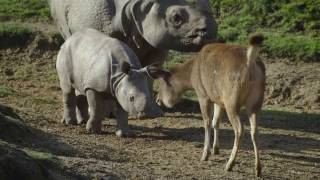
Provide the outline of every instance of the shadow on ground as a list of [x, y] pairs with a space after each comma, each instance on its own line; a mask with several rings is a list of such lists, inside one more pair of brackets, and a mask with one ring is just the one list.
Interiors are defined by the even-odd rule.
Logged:
[[163, 107], [162, 109], [166, 112], [173, 112], [188, 113], [192, 113], [199, 114], [200, 112], [200, 107], [198, 102], [188, 99], [184, 98], [172, 108], [167, 108]]
[[258, 125], [267, 128], [289, 130], [314, 133], [320, 134], [320, 114], [312, 113], [304, 113], [288, 112], [284, 111], [268, 110], [263, 110], [261, 114], [261, 119]]
[[[132, 125], [131, 124], [131, 128], [135, 131], [142, 134], [137, 136], [139, 138], [148, 138], [156, 140], [168, 140], [172, 141], [176, 140], [183, 141], [198, 143], [203, 143], [204, 137], [204, 128], [194, 128], [196, 127], [188, 128], [165, 128], [161, 127], [155, 128], [151, 128]], [[271, 134], [261, 133], [260, 131], [259, 137], [261, 142], [265, 149], [280, 150], [285, 150], [289, 152], [296, 152], [304, 150], [320, 149], [320, 141], [313, 138], [307, 138], [290, 135]], [[221, 129], [219, 132], [220, 140], [221, 144], [226, 148], [232, 148], [234, 138], [234, 134], [233, 130], [229, 129]], [[245, 130], [245, 134], [242, 140], [244, 150], [245, 149], [252, 149], [251, 138], [249, 130]]]
[[[261, 114], [261, 119], [259, 122], [259, 127], [263, 128], [267, 128], [264, 132], [260, 131], [259, 137], [261, 145], [261, 149], [266, 150], [277, 150], [270, 155], [286, 159], [301, 161], [316, 162], [320, 162], [320, 158], [310, 157], [313, 152], [320, 152], [320, 128], [320, 114], [287, 112], [272, 110], [263, 110]], [[159, 127], [151, 128], [132, 125], [131, 128], [139, 133], [138, 138], [148, 138], [156, 140], [180, 141], [193, 142], [197, 148], [203, 148], [204, 134], [204, 128], [189, 127], [187, 128], [171, 128]], [[172, 109], [165, 109], [165, 112], [169, 112], [167, 117], [173, 117], [196, 119], [202, 119], [199, 110], [198, 102], [184, 99], [184, 101], [177, 105]], [[222, 149], [232, 149], [234, 138], [234, 133], [232, 129], [220, 129], [220, 141]], [[249, 150], [253, 150], [250, 133], [247, 129], [242, 140], [241, 149]], [[246, 113], [241, 113], [241, 118], [245, 125], [249, 126], [249, 123], [245, 114]], [[230, 125], [225, 114], [224, 116], [223, 122]], [[313, 134], [312, 136], [306, 135], [294, 135], [297, 134], [304, 134], [309, 133]], [[183, 119], [177, 119], [177, 121], [183, 121]]]
[[[316, 133], [320, 134], [320, 114], [312, 113], [301, 113], [291, 112], [272, 110], [263, 110], [260, 116], [259, 127], [269, 128], [276, 129], [291, 130], [305, 132]], [[187, 99], [183, 99], [181, 102], [176, 105], [171, 109], [163, 108], [164, 111], [170, 113], [176, 112], [180, 112], [180, 114], [176, 116], [168, 115], [168, 117], [173, 117], [190, 118], [202, 120], [199, 104], [197, 101]], [[241, 119], [248, 125], [247, 115], [243, 112], [241, 114]], [[226, 120], [226, 114], [224, 114], [224, 120]]]

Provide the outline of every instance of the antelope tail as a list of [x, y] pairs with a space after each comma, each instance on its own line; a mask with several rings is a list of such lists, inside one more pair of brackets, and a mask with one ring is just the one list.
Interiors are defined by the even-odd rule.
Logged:
[[257, 34], [250, 36], [249, 45], [249, 46], [247, 50], [247, 64], [250, 65], [252, 63], [254, 63], [259, 55], [260, 50], [264, 39], [263, 35], [259, 34]]

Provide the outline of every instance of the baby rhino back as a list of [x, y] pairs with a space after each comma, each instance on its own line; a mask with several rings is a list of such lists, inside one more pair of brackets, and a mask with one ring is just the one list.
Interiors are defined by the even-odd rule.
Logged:
[[127, 62], [132, 66], [137, 68], [141, 67], [137, 57], [136, 56], [127, 45], [116, 39], [106, 36], [98, 31], [93, 29], [85, 29], [87, 30], [80, 31], [71, 36], [63, 45], [58, 55], [57, 68], [59, 74], [64, 74], [64, 78], [71, 82], [73, 87], [83, 94], [84, 94], [85, 89], [90, 88], [100, 92], [110, 92], [110, 81], [112, 75], [117, 69], [112, 68], [113, 64], [115, 66], [123, 61]]

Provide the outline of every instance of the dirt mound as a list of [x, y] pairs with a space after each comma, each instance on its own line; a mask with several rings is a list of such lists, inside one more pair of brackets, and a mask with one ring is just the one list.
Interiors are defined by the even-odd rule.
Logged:
[[[0, 105], [0, 179], [53, 179], [51, 180], [60, 179], [73, 179], [73, 177], [60, 170], [57, 159], [49, 153], [41, 152], [32, 150], [31, 147], [35, 144], [42, 146], [43, 145], [39, 141], [43, 141], [39, 135], [39, 131], [25, 125], [21, 120], [22, 120], [18, 115], [14, 113], [12, 108]], [[29, 144], [29, 147], [28, 147], [24, 144]], [[49, 139], [45, 137], [46, 141]]]
[[[26, 153], [3, 141], [0, 141], [0, 179], [46, 179], [49, 177], [48, 173], [43, 166], [33, 159], [26, 154]], [[27, 126], [20, 121], [18, 116], [14, 114], [11, 108], [0, 106], [0, 139], [10, 140], [22, 138], [30, 135], [31, 132]]]
[[0, 179], [48, 179], [49, 175], [45, 168], [36, 161], [30, 157], [24, 152], [20, 150], [10, 147], [11, 146], [0, 145]]
[[279, 60], [271, 62], [266, 61], [267, 67], [267, 84], [266, 93], [265, 104], [272, 105], [291, 106], [298, 109], [305, 110], [320, 111], [320, 63], [294, 63], [284, 60]]
[[16, 115], [11, 108], [3, 106], [0, 105], [0, 137], [1, 139], [12, 140], [19, 139], [23, 137], [29, 136], [31, 133], [30, 129], [24, 124], [21, 121], [19, 117], [19, 116]]

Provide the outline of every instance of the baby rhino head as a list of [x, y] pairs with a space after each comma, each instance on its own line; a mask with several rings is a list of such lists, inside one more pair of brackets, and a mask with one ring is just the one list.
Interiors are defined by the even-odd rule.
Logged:
[[120, 65], [121, 71], [126, 74], [122, 79], [117, 86], [115, 90], [115, 94], [117, 98], [119, 103], [125, 111], [132, 115], [134, 115], [138, 118], [145, 117], [149, 117], [149, 118], [161, 116], [163, 113], [159, 106], [157, 105], [149, 88], [147, 80], [149, 78], [157, 79], [158, 78], [165, 78], [168, 76], [168, 72], [154, 66], [148, 66], [144, 68], [138, 69], [134, 69], [129, 66], [131, 65], [125, 62]]

